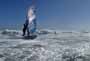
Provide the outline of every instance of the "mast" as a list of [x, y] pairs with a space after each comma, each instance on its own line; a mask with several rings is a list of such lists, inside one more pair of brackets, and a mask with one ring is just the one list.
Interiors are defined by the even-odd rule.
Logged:
[[[36, 16], [36, 0], [32, 0], [32, 5], [34, 8], [34, 12]], [[37, 27], [37, 20], [36, 22], [37, 19], [35, 19], [33, 23], [34, 23], [34, 29], [32, 30], [36, 31]], [[37, 16], [35, 17], [37, 18]]]
[[36, 0], [32, 0], [32, 4], [31, 5], [35, 6], [36, 4]]
[[32, 0], [31, 6], [34, 10], [35, 12], [36, 10], [36, 0]]
[[[32, 0], [32, 5], [34, 8], [34, 13], [37, 18], [36, 13], [36, 0]], [[36, 17], [34, 21], [33, 24], [34, 22], [34, 27], [32, 31], [35, 32], [36, 32], [37, 27], [37, 23], [36, 19], [37, 21]]]

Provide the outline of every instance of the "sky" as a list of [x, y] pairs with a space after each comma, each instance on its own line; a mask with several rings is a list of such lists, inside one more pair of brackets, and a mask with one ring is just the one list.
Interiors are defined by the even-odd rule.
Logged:
[[[37, 14], [36, 13], [37, 17], [37, 21], [38, 27], [43, 28], [59, 29], [64, 30], [90, 30], [90, 26], [89, 28], [90, 24], [90, 0], [36, 0]], [[22, 27], [23, 23], [25, 22], [26, 12], [26, 8], [31, 5], [32, 0], [0, 0], [0, 27], [6, 26], [9, 27], [7, 26], [14, 27]]]

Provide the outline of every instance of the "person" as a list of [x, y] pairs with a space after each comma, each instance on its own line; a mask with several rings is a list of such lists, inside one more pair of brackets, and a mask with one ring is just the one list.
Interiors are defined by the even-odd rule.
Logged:
[[23, 35], [21, 36], [25, 36], [26, 32], [26, 30], [29, 35], [28, 24], [28, 20], [26, 16], [26, 20], [24, 24], [23, 25]]
[[29, 35], [34, 33], [36, 30], [36, 21], [35, 8], [34, 10], [33, 6], [29, 8], [27, 18], [26, 16], [26, 21], [23, 28], [23, 37], [25, 34], [27, 30], [27, 36], [29, 36]]

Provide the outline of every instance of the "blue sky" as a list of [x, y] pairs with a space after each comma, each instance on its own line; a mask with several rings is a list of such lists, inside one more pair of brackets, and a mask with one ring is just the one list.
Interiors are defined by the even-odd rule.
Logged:
[[[62, 29], [70, 30], [74, 29], [75, 30], [83, 30], [85, 29], [90, 30], [90, 26], [89, 28], [90, 24], [90, 0], [36, 0], [37, 12], [37, 22], [39, 27], [46, 28]], [[31, 3], [32, 0], [0, 0], [0, 26], [16, 26], [16, 27], [20, 26], [24, 23], [26, 14], [26, 7], [28, 7]]]

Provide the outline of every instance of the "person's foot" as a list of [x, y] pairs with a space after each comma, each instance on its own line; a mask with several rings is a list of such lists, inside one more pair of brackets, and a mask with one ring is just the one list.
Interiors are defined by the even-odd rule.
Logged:
[[22, 36], [25, 36], [25, 34], [22, 34]]

